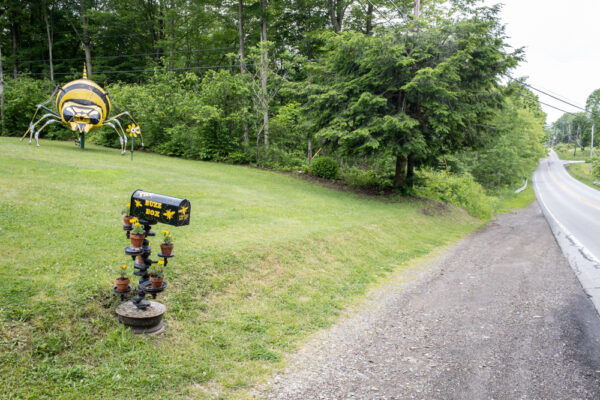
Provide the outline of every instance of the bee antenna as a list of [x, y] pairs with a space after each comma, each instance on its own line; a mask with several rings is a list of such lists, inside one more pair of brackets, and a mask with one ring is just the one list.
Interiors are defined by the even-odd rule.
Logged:
[[83, 79], [87, 79], [87, 71], [85, 63], [84, 62], [83, 71]]

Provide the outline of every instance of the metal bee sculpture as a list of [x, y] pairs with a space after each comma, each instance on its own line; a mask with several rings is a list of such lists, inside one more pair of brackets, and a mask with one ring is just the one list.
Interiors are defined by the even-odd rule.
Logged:
[[[121, 154], [126, 154], [127, 136], [118, 118], [127, 117], [131, 122], [126, 130], [133, 139], [139, 135], [142, 141], [142, 147], [144, 146], [140, 128], [128, 111], [123, 111], [109, 119], [111, 108], [111, 96], [96, 83], [88, 79], [85, 65], [82, 79], [78, 79], [57, 87], [48, 100], [38, 105], [27, 130], [21, 139], [21, 142], [29, 133], [29, 144], [32, 144], [32, 135], [35, 139], [36, 145], [39, 146], [38, 136], [46, 126], [55, 123], [61, 123], [73, 131], [79, 133], [77, 140], [83, 150], [85, 134], [94, 129], [106, 126], [111, 127], [119, 137], [121, 148]], [[56, 96], [55, 104], [57, 112], [45, 106], [52, 100]], [[42, 115], [36, 122], [35, 119], [40, 109], [44, 110], [48, 113]], [[36, 132], [35, 128], [43, 121], [45, 121]]]

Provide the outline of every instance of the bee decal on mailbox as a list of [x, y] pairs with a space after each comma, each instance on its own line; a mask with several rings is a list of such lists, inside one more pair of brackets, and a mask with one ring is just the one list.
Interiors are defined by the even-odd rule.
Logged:
[[189, 225], [191, 207], [189, 199], [182, 199], [160, 194], [149, 192], [142, 190], [137, 190], [131, 195], [129, 215], [145, 221], [149, 221], [154, 223], [158, 222], [174, 226], [182, 226]]
[[[78, 140], [80, 147], [84, 149], [84, 136], [91, 130], [105, 126], [111, 127], [119, 137], [122, 154], [126, 153], [127, 137], [119, 118], [127, 117], [131, 122], [127, 130], [131, 136], [141, 136], [141, 130], [128, 111], [121, 112], [109, 119], [111, 108], [111, 96], [97, 84], [87, 78], [85, 65], [82, 78], [69, 82], [62, 87], [58, 86], [54, 92], [46, 102], [39, 104], [27, 130], [21, 139], [22, 141], [29, 132], [29, 144], [31, 144], [34, 136], [37, 146], [39, 146], [38, 136], [46, 126], [55, 123], [60, 123], [79, 134]], [[56, 96], [55, 103], [56, 111], [45, 106]], [[44, 110], [48, 113], [42, 115], [36, 122], [35, 119], [40, 109]], [[35, 128], [43, 121], [45, 121], [36, 132]], [[142, 148], [144, 146], [142, 137]]]

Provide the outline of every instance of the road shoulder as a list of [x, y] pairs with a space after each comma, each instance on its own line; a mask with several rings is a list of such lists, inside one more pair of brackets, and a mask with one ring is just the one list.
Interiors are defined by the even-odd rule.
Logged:
[[270, 399], [405, 398], [516, 398], [591, 399], [600, 397], [600, 318], [585, 295], [557, 245], [538, 205], [534, 204], [514, 214], [504, 214], [454, 247], [442, 257], [423, 268], [425, 272], [408, 283], [400, 279], [372, 293], [361, 311], [316, 335], [289, 359], [289, 366], [285, 372], [273, 378], [270, 388], [256, 394]]

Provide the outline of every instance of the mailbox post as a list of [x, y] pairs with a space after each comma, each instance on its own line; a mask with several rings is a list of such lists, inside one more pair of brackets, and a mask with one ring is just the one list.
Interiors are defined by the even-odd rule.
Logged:
[[[148, 271], [152, 264], [158, 262], [150, 258], [152, 251], [148, 238], [156, 235], [152, 230], [152, 226], [158, 223], [162, 223], [174, 226], [180, 226], [189, 225], [191, 208], [189, 200], [149, 192], [141, 190], [137, 190], [131, 195], [129, 215], [136, 217], [144, 228], [144, 240], [141, 248], [136, 248], [129, 246], [124, 249], [125, 254], [131, 256], [134, 261], [134, 275], [139, 276], [136, 296], [129, 302], [124, 303], [117, 307], [116, 311], [120, 321], [133, 328], [136, 333], [153, 333], [163, 330], [162, 316], [166, 310], [165, 306], [157, 302], [145, 300], [146, 295], [151, 294], [154, 300], [157, 294], [163, 292], [167, 286], [167, 282], [163, 282], [162, 286], [157, 288], [151, 286], [150, 278]], [[164, 267], [174, 255], [165, 255], [159, 252], [157, 256], [163, 259]], [[126, 237], [129, 238], [132, 227], [124, 224], [123, 228], [126, 232]]]

